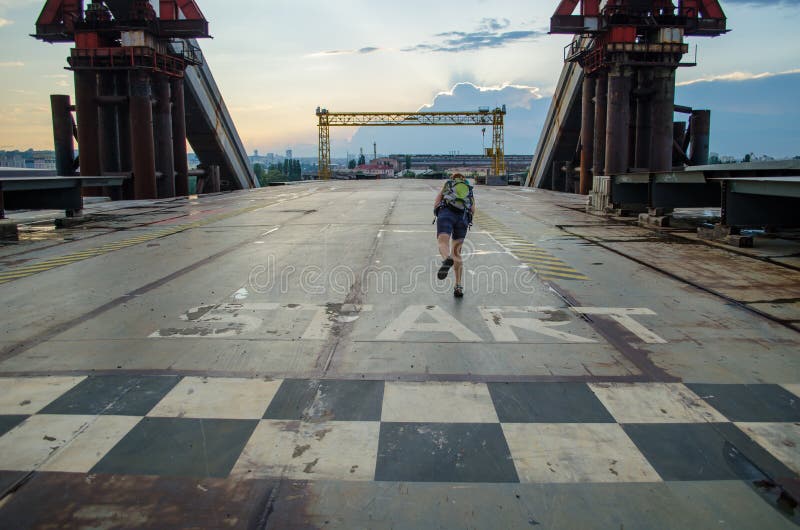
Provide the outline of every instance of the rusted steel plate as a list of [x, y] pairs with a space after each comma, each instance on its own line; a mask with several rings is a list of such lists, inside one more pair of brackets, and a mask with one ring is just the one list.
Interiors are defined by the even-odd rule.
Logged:
[[68, 473], [42, 473], [36, 475], [14, 493], [8, 496], [0, 509], [0, 526], [7, 529], [139, 528], [144, 529], [189, 528], [242, 529], [264, 527], [278, 481], [258, 480], [201, 479], [142, 476], [88, 475]]

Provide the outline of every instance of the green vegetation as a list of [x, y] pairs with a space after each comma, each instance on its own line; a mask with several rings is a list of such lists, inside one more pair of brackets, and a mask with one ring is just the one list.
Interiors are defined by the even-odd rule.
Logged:
[[254, 165], [254, 172], [261, 186], [267, 186], [270, 182], [298, 181], [302, 179], [302, 172], [301, 165], [299, 160], [290, 160], [286, 159], [283, 164], [271, 164], [266, 170], [263, 164], [258, 163]]

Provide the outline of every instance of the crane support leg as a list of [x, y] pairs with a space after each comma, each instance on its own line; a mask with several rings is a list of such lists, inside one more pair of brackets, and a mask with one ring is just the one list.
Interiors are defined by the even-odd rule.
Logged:
[[331, 178], [330, 157], [330, 139], [329, 126], [324, 116], [320, 116], [319, 123], [319, 144], [318, 167], [318, 172], [320, 180], [327, 180]]
[[506, 168], [504, 154], [504, 122], [502, 114], [495, 114], [493, 125], [493, 168], [495, 176], [504, 176], [506, 173]]

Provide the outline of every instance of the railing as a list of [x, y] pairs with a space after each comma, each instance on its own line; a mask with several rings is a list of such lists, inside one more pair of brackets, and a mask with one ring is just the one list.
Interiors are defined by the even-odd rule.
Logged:
[[159, 53], [150, 47], [114, 47], [110, 48], [73, 49], [69, 61], [70, 66], [73, 70], [90, 69], [96, 70], [111, 69], [147, 69], [175, 77], [182, 77], [188, 62], [181, 56]]

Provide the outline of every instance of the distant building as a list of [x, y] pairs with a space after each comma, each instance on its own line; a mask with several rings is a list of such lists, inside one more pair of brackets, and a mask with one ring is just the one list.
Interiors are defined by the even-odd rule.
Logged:
[[392, 178], [396, 171], [391, 165], [371, 164], [358, 165], [353, 172], [369, 176], [374, 176], [378, 178]]
[[291, 160], [293, 159], [293, 154], [292, 149], [287, 149], [286, 152], [285, 158]]
[[400, 162], [394, 158], [387, 158], [376, 158], [370, 162], [370, 166], [383, 167], [391, 168], [395, 172], [400, 171]]
[[38, 158], [33, 158], [33, 169], [47, 169], [49, 170], [56, 169], [56, 162], [54, 157], [42, 157]]

